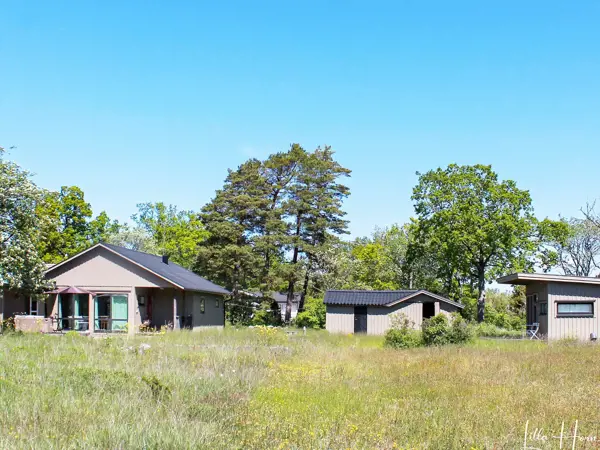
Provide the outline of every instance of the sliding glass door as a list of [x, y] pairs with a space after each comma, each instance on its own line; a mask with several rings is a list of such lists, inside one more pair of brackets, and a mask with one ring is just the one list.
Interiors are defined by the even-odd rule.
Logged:
[[127, 301], [128, 297], [124, 295], [112, 295], [111, 298], [111, 331], [125, 331], [128, 319], [128, 303]]
[[98, 295], [95, 299], [95, 331], [125, 331], [128, 323], [128, 295], [108, 294], [106, 295]]

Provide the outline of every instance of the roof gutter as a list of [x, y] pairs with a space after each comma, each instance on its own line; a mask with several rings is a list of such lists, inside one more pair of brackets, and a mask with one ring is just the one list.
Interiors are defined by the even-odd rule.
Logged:
[[546, 283], [550, 282], [559, 283], [569, 283], [593, 285], [600, 285], [600, 278], [592, 277], [584, 277], [563, 275], [551, 274], [543, 274], [535, 273], [531, 274], [525, 273], [514, 273], [497, 279], [497, 282], [501, 284], [526, 285], [536, 282]]

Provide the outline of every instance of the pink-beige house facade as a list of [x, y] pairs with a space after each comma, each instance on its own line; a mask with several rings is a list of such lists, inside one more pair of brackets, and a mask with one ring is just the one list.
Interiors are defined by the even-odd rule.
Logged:
[[142, 329], [158, 329], [162, 327], [198, 329], [209, 327], [223, 327], [225, 319], [224, 304], [229, 294], [227, 290], [170, 261], [167, 257], [152, 255], [108, 244], [98, 244], [48, 269], [45, 276], [57, 286], [47, 296], [46, 301], [33, 303], [28, 299], [5, 293], [1, 306], [3, 316], [20, 313], [53, 319], [53, 330], [73, 329], [79, 331], [97, 332], [126, 331], [130, 334]]

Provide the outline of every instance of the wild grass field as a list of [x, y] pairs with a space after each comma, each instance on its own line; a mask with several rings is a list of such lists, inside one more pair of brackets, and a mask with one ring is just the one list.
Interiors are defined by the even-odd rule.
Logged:
[[[588, 345], [547, 345], [539, 342], [482, 340], [465, 347], [424, 348], [401, 351], [382, 349], [382, 339], [372, 337], [330, 336], [325, 331], [287, 337], [286, 333], [228, 329], [222, 332], [177, 332], [159, 336], [91, 338], [74, 335], [52, 336], [7, 334], [0, 337], [0, 449], [97, 449], [275, 448], [284, 449], [421, 449], [522, 449], [525, 423], [529, 420], [529, 429], [542, 428], [547, 435], [579, 420], [579, 434], [594, 434], [600, 403], [600, 348]], [[537, 448], [559, 448], [556, 441], [530, 443]]]

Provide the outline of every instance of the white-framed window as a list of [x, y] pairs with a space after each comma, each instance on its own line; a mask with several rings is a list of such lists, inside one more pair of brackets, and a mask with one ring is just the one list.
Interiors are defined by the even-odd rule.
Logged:
[[557, 317], [593, 317], [594, 313], [594, 302], [557, 302]]
[[202, 298], [200, 300], [200, 311], [203, 315], [205, 312], [205, 300], [206, 299]]
[[215, 307], [218, 308], [220, 307], [220, 304], [219, 299], [216, 299], [215, 302]]
[[29, 297], [29, 314], [32, 315], [39, 315], [39, 307], [41, 306], [39, 302], [31, 297]]

